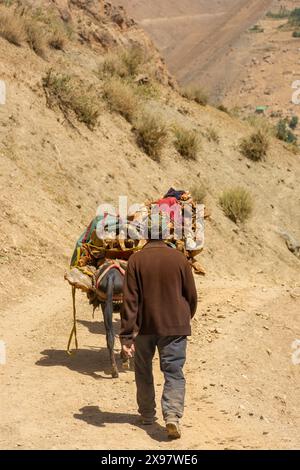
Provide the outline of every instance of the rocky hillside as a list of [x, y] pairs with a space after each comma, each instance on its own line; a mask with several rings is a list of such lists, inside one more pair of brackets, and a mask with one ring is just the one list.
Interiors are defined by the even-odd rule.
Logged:
[[[264, 279], [268, 283], [296, 283], [299, 275], [299, 259], [286, 247], [286, 240], [277, 232], [286, 231], [293, 238], [300, 238], [299, 211], [300, 189], [300, 171], [299, 156], [294, 149], [270, 137], [265, 160], [253, 161], [241, 154], [240, 141], [258, 130], [222, 111], [181, 96], [152, 42], [126, 15], [124, 10], [102, 1], [71, 0], [47, 2], [14, 2], [8, 7], [1, 1], [0, 21], [0, 79], [6, 83], [6, 105], [0, 105], [1, 211], [0, 291], [9, 301], [28, 293], [39, 280], [50, 281], [55, 276], [62, 276], [67, 265], [76, 239], [95, 212], [98, 202], [115, 202], [119, 195], [128, 195], [133, 203], [163, 194], [171, 186], [205, 190], [205, 201], [212, 215], [206, 226], [206, 247], [201, 259], [210, 277], [224, 279]], [[219, 203], [221, 192], [239, 186], [249, 193], [254, 209], [251, 217], [242, 224], [236, 224], [225, 215]], [[176, 142], [174, 128], [189, 131], [188, 148], [193, 138], [197, 143], [189, 155]], [[145, 125], [156, 131], [155, 141], [162, 144], [154, 150], [145, 144]], [[157, 129], [151, 118], [162, 127]]]
[[244, 55], [247, 48], [244, 35], [245, 31], [260, 19], [273, 3], [279, 3], [272, 0], [182, 0], [154, 0], [150, 3], [145, 0], [112, 0], [114, 4], [122, 4], [137, 21], [150, 35], [166, 60], [171, 71], [183, 86], [192, 82], [200, 84], [209, 91], [212, 98], [220, 101], [224, 92], [230, 90], [233, 80], [239, 77], [243, 63], [240, 56], [240, 48], [242, 47]]

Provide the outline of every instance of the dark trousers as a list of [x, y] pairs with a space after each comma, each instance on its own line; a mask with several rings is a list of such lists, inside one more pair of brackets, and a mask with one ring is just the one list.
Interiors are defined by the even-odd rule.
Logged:
[[137, 390], [137, 400], [139, 413], [144, 417], [150, 418], [155, 416], [156, 409], [154, 385], [152, 367], [152, 362], [157, 346], [159, 354], [161, 371], [163, 372], [165, 380], [161, 402], [163, 415], [165, 420], [171, 419], [177, 421], [182, 417], [184, 408], [185, 386], [185, 380], [183, 372], [183, 368], [186, 358], [186, 347], [187, 341], [186, 336], [167, 336], [145, 335], [138, 335], [135, 340], [135, 375]]

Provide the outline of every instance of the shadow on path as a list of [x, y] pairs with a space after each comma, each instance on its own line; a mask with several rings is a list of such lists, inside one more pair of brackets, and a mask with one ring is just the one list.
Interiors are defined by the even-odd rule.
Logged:
[[[139, 423], [139, 415], [135, 414], [122, 413], [116, 412], [109, 412], [101, 411], [98, 406], [85, 406], [78, 411], [81, 413], [74, 414], [74, 418], [84, 421], [88, 424], [98, 427], [105, 427], [106, 424], [126, 424], [126, 423], [139, 428], [146, 432], [152, 439], [161, 442], [170, 442], [166, 434], [165, 428], [156, 422], [152, 425], [148, 425], [146, 426]], [[121, 435], [121, 429], [120, 432]]]
[[[107, 379], [111, 378], [111, 366], [109, 358], [109, 354], [107, 348], [103, 348], [99, 349], [78, 349], [77, 352], [70, 356], [67, 354], [66, 350], [60, 350], [50, 349], [40, 352], [44, 356], [36, 362], [36, 365], [47, 367], [60, 366], [65, 367], [72, 371], [87, 375], [97, 379], [103, 378]], [[118, 359], [118, 368], [120, 373], [125, 372], [122, 369], [121, 361]], [[116, 354], [117, 358], [120, 355]], [[101, 375], [102, 372], [106, 375]]]

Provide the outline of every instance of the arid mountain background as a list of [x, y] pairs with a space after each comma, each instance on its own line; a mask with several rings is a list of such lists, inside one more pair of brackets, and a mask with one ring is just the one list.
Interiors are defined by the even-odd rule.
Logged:
[[[190, 96], [186, 98], [162, 59], [157, 48], [168, 58], [154, 36], [155, 45], [143, 28], [146, 24], [137, 25], [124, 10], [102, 0], [38, 1], [0, 2], [0, 80], [6, 84], [6, 103], [0, 106], [0, 242], [0, 340], [6, 343], [7, 363], [1, 366], [0, 448], [60, 449], [151, 448], [156, 449], [239, 448], [299, 448], [299, 369], [296, 340], [300, 338], [299, 317], [300, 162], [298, 145], [277, 139], [264, 118], [247, 119], [232, 110], [238, 97], [238, 80], [220, 110], [212, 104], [199, 104]], [[123, 371], [119, 379], [111, 379], [100, 311], [93, 317], [85, 295], [78, 295], [78, 322], [79, 352], [70, 358], [65, 351], [72, 320], [70, 289], [63, 279], [77, 238], [95, 214], [97, 205], [104, 201], [115, 203], [119, 195], [128, 195], [132, 203], [160, 197], [170, 186], [189, 189], [201, 195], [211, 215], [206, 224], [206, 245], [199, 259], [207, 271], [206, 277], [196, 277], [199, 300], [198, 312], [194, 321], [186, 372], [188, 389], [182, 441], [169, 443], [165, 438], [161, 414], [158, 424], [146, 430], [137, 424], [133, 371]], [[253, 78], [252, 89], [243, 88], [241, 101], [253, 110], [261, 102], [261, 92], [268, 86], [266, 77], [272, 77], [280, 83], [285, 71], [289, 69], [288, 82], [297, 75], [297, 64], [289, 68], [291, 54], [295, 58], [299, 40], [277, 29], [278, 20], [260, 18], [270, 2], [248, 2], [256, 6], [250, 21], [241, 2], [236, 1], [243, 13], [232, 23], [222, 24], [229, 40], [233, 28], [248, 36], [247, 29], [258, 22], [266, 29], [250, 37], [255, 46], [243, 49], [250, 60], [257, 43], [256, 61], [245, 65], [244, 72]], [[170, 68], [180, 82], [194, 82], [201, 59], [188, 61], [189, 54], [200, 42], [198, 25], [193, 39], [190, 35], [188, 52], [178, 55], [178, 66]], [[252, 208], [243, 222], [229, 218], [220, 198], [226, 190], [234, 190], [238, 207], [243, 206], [240, 189]], [[146, 19], [169, 16], [171, 2], [148, 2], [147, 10], [137, 1], [136, 11]], [[208, 2], [187, 2], [173, 2], [172, 16], [204, 14], [198, 7]], [[291, 105], [285, 85], [274, 91], [282, 109], [292, 108], [291, 115], [298, 114], [297, 105]], [[260, 64], [264, 38], [275, 41], [270, 63]], [[209, 49], [214, 55], [222, 40], [220, 28], [210, 30]], [[221, 6], [212, 1], [206, 11], [221, 21]], [[221, 51], [213, 61], [225, 81]], [[157, 394], [161, 392], [162, 382], [156, 358], [155, 367]], [[170, 40], [175, 24], [172, 33], [165, 29], [164, 44], [176, 55]], [[183, 39], [192, 27], [184, 23], [178, 33]], [[233, 7], [230, 1], [221, 3], [228, 13]], [[277, 54], [288, 62], [277, 63]], [[119, 318], [116, 314], [115, 324], [118, 331]], [[147, 132], [154, 136], [149, 144]], [[265, 95], [272, 105], [272, 95]], [[258, 71], [265, 67], [266, 76]]]
[[[299, 0], [188, 0], [180, 1], [166, 0], [162, 2], [158, 0], [149, 1], [143, 0], [113, 0], [116, 3], [124, 5], [133, 18], [149, 33], [165, 59], [170, 70], [182, 85], [192, 83], [201, 84], [209, 93], [212, 100], [216, 102], [223, 102], [226, 106], [238, 108], [247, 113], [254, 111], [256, 106], [263, 105], [269, 106], [269, 114], [276, 112], [284, 114], [291, 109], [292, 82], [299, 77], [299, 39], [292, 38], [290, 31], [282, 27], [287, 19], [265, 17], [265, 12], [278, 12], [282, 7], [291, 10], [300, 6]], [[260, 31], [252, 27], [256, 25], [260, 25]]]
[[[156, 0], [149, 2], [142, 0], [133, 1], [129, 0], [116, 0], [116, 2], [123, 4], [131, 15], [135, 18], [142, 27], [148, 31], [166, 59], [170, 69], [182, 84], [199, 81], [217, 94], [229, 85], [236, 70], [232, 71], [232, 64], [239, 61], [232, 53], [234, 46], [239, 42], [244, 32], [258, 20], [275, 1], [269, 0], [214, 0], [210, 1], [204, 0], [191, 0], [177, 1], [167, 0], [163, 2]], [[235, 68], [239, 64], [234, 64]]]

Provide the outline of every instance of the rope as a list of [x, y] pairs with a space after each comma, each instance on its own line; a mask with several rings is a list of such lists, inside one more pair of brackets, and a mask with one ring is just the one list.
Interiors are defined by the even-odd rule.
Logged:
[[70, 348], [73, 337], [74, 335], [75, 345], [75, 349], [77, 352], [78, 348], [77, 332], [76, 323], [76, 305], [75, 301], [76, 287], [74, 286], [72, 286], [72, 292], [73, 312], [73, 326], [70, 335], [67, 347], [67, 352], [70, 356], [71, 355], [75, 352], [70, 350]]

